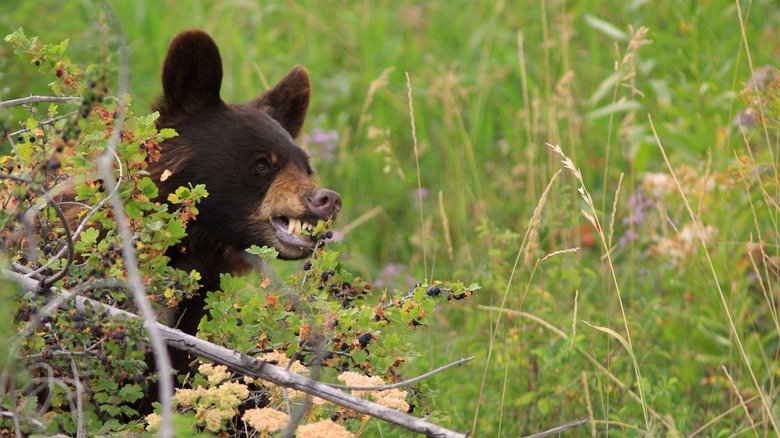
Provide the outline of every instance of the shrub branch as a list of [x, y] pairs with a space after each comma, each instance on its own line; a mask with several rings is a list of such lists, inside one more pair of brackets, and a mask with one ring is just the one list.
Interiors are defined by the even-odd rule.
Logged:
[[3, 108], [21, 105], [44, 102], [49, 103], [64, 103], [79, 102], [83, 99], [80, 97], [72, 97], [50, 96], [44, 96], [34, 95], [23, 98], [18, 98], [0, 102], [0, 108]]

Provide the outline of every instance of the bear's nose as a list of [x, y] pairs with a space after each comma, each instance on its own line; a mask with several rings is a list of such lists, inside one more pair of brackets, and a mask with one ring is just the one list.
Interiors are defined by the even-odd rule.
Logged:
[[335, 191], [323, 188], [316, 188], [306, 199], [307, 206], [312, 213], [321, 218], [325, 218], [334, 217], [340, 210], [342, 206], [342, 200], [339, 194]]

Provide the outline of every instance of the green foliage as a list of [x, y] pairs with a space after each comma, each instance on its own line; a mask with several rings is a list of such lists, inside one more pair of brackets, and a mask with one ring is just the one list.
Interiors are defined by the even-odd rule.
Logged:
[[[10, 261], [39, 272], [45, 278], [65, 269], [55, 286], [78, 291], [82, 295], [133, 310], [133, 305], [123, 290], [122, 281], [127, 275], [121, 254], [122, 246], [111, 211], [105, 207], [108, 193], [101, 179], [97, 177], [96, 158], [103, 154], [115, 125], [116, 99], [108, 93], [108, 64], [94, 65], [83, 71], [64, 54], [68, 43], [42, 44], [19, 29], [5, 38], [15, 52], [37, 66], [42, 75], [54, 78], [50, 85], [55, 94], [82, 97], [75, 111], [70, 103], [51, 105], [43, 112], [35, 105], [28, 106], [29, 116], [21, 121], [18, 135], [7, 138], [11, 153], [1, 155], [3, 187], [0, 194], [4, 209], [0, 209], [4, 254]], [[81, 421], [89, 434], [140, 430], [132, 419], [138, 416], [132, 404], [141, 398], [150, 377], [144, 362], [146, 348], [141, 323], [137, 320], [119, 320], [96, 308], [79, 311], [67, 305], [52, 311], [45, 310], [44, 298], [34, 293], [2, 298], [13, 303], [2, 308], [14, 312], [2, 320], [14, 322], [14, 331], [27, 330], [26, 336], [14, 335], [10, 348], [20, 361], [4, 364], [4, 369], [18, 369], [6, 383], [19, 392], [4, 392], [3, 410], [22, 412], [21, 433], [75, 433]], [[150, 161], [159, 159], [159, 143], [176, 133], [155, 131], [156, 114], [138, 118], [129, 112], [115, 156], [114, 171], [119, 180], [118, 193], [127, 211], [146, 290], [160, 308], [176, 304], [182, 297], [197, 290], [199, 274], [177, 271], [168, 266], [165, 252], [185, 235], [186, 222], [197, 214], [196, 203], [207, 194], [204, 187], [182, 188], [173, 209], [155, 200], [158, 190], [144, 170]], [[79, 208], [67, 210], [79, 225], [71, 230], [75, 238], [76, 262], [68, 266], [62, 254], [68, 252], [65, 229], [52, 202], [47, 203], [44, 195], [79, 203]], [[76, 390], [90, 394], [78, 410], [73, 408]], [[39, 233], [29, 234], [24, 225], [35, 217]], [[9, 432], [12, 422], [3, 416], [0, 429]], [[47, 408], [39, 412], [35, 406], [40, 403]]]
[[[263, 275], [255, 276], [253, 280], [223, 275], [219, 291], [208, 293], [206, 301], [210, 317], [200, 323], [199, 334], [217, 343], [260, 358], [279, 353], [306, 368], [321, 367], [322, 379], [334, 380], [337, 375], [349, 371], [381, 378], [387, 383], [403, 380], [405, 364], [420, 356], [415, 345], [407, 340], [405, 333], [429, 322], [437, 301], [457, 301], [471, 296], [480, 286], [438, 281], [434, 285], [418, 284], [409, 292], [378, 290], [365, 281], [347, 271], [343, 263], [343, 247], [337, 243], [321, 243], [313, 258], [305, 263], [302, 271], [287, 277], [281, 287], [273, 287], [269, 278]], [[409, 386], [408, 402], [415, 405], [415, 415], [443, 415], [432, 403], [433, 390], [428, 384]], [[270, 397], [270, 405], [278, 406], [284, 403], [281, 393], [258, 383], [248, 396], [252, 399]], [[312, 414], [314, 418], [338, 413], [334, 406]], [[349, 429], [358, 429], [360, 421], [355, 415], [347, 415], [355, 425]], [[264, 253], [258, 248], [250, 249], [249, 253]]]
[[[570, 435], [653, 436], [698, 435], [771, 434], [770, 419], [758, 396], [764, 393], [772, 410], [777, 384], [778, 224], [778, 98], [771, 65], [777, 66], [777, 7], [776, 0], [684, 2], [615, 1], [529, 2], [464, 1], [326, 2], [182, 2], [166, 5], [165, 15], [153, 1], [112, 2], [130, 43], [132, 96], [144, 109], [159, 93], [159, 70], [166, 44], [178, 29], [201, 26], [219, 41], [225, 66], [224, 100], [245, 101], [296, 63], [310, 68], [313, 95], [303, 142], [323, 183], [342, 193], [345, 202], [335, 230], [343, 227], [349, 248], [340, 257], [344, 267], [374, 285], [407, 291], [429, 270], [439, 278], [468, 278], [481, 282], [485, 291], [465, 306], [446, 306], [411, 335], [397, 334], [401, 342], [415, 342], [422, 357], [404, 364], [404, 375], [416, 375], [470, 354], [478, 360], [419, 384], [421, 393], [434, 390], [453, 428], [481, 436], [529, 434], [578, 418], [592, 417], [598, 422], [574, 429]], [[75, 59], [100, 54], [85, 2], [18, 2], [0, 17], [7, 29], [25, 28], [50, 40], [70, 39], [68, 50]], [[598, 234], [579, 213], [583, 206], [576, 183], [565, 170], [551, 187], [533, 237], [524, 234], [549, 178], [562, 167], [543, 144], [560, 144], [581, 172], [611, 245], [608, 262]], [[46, 89], [53, 76], [41, 79], [29, 57], [21, 64], [0, 51], [0, 94], [6, 99]], [[642, 404], [629, 392], [638, 390], [631, 359], [615, 338], [581, 324], [583, 320], [631, 337], [650, 413], [650, 427], [645, 424]], [[661, 154], [648, 115], [693, 209], [708, 233], [705, 246], [695, 239], [695, 227]], [[411, 79], [418, 153], [413, 148], [405, 72]], [[365, 436], [390, 436], [395, 433], [377, 421], [365, 426]], [[30, 114], [20, 109], [0, 113], [0, 120], [29, 120]], [[268, 262], [277, 271], [301, 276], [297, 264]], [[16, 148], [27, 160], [34, 156], [35, 144], [26, 140]], [[261, 278], [230, 287], [264, 292]], [[632, 38], [645, 25], [645, 43], [629, 51]], [[409, 322], [412, 314], [393, 309], [396, 327]], [[579, 246], [577, 254], [560, 254], [536, 263], [551, 252]], [[382, 343], [396, 346], [394, 334], [383, 328]], [[293, 320], [278, 312], [285, 324], [303, 325], [307, 319]], [[418, 194], [415, 161], [419, 158], [422, 191]], [[225, 320], [236, 317], [234, 308], [225, 308]], [[749, 360], [739, 357], [738, 339]]]

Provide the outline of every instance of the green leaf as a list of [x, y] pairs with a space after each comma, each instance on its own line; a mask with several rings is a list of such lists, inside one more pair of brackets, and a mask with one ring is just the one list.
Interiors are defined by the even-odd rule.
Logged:
[[525, 406], [529, 404], [537, 398], [538, 394], [535, 392], [531, 391], [524, 394], [520, 397], [519, 401], [519, 405], [521, 406]]
[[155, 184], [152, 179], [148, 177], [144, 177], [138, 181], [137, 187], [142, 193], [146, 197], [150, 199], [155, 198], [158, 194], [158, 190]]
[[277, 258], [280, 253], [274, 248], [266, 246], [260, 247], [256, 245], [252, 245], [251, 247], [245, 250], [250, 254], [255, 255], [259, 257], [264, 260], [273, 260]]
[[82, 231], [80, 239], [86, 246], [94, 245], [97, 240], [99, 236], [99, 231], [92, 227]]
[[174, 129], [170, 128], [164, 128], [159, 131], [159, 136], [163, 139], [167, 139], [172, 138], [178, 136], [178, 134]]
[[39, 128], [39, 124], [36, 118], [34, 117], [29, 117], [26, 121], [26, 126], [29, 130], [33, 130]]
[[175, 242], [186, 236], [185, 226], [181, 220], [173, 219], [168, 222], [168, 229], [167, 229], [170, 234], [170, 239]]
[[620, 101], [612, 103], [591, 112], [587, 114], [587, 117], [592, 120], [607, 116], [614, 113], [619, 113], [634, 110], [638, 110], [642, 108], [642, 106], [638, 101], [630, 100]]
[[588, 25], [608, 36], [619, 41], [628, 41], [630, 38], [628, 34], [609, 22], [586, 13], [585, 20]]
[[125, 400], [131, 402], [133, 402], [143, 397], [143, 392], [139, 384], [127, 384], [122, 387], [119, 392], [119, 396]]

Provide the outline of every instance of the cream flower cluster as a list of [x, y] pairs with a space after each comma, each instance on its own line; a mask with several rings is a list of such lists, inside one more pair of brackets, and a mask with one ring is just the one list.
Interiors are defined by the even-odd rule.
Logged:
[[[259, 359], [265, 362], [271, 362], [276, 363], [276, 366], [283, 368], [288, 367], [289, 359], [284, 352], [275, 351], [266, 354]], [[308, 375], [308, 369], [302, 364], [298, 361], [294, 361], [290, 367], [290, 371], [303, 375]]]
[[[199, 368], [199, 372], [208, 379], [208, 387], [200, 386], [191, 389], [177, 388], [172, 401], [180, 408], [193, 408], [196, 420], [211, 432], [219, 432], [227, 421], [235, 417], [238, 413], [238, 405], [250, 395], [247, 385], [237, 382], [229, 382], [220, 383], [229, 378], [231, 374], [226, 367], [220, 365], [202, 364]], [[159, 426], [160, 417], [156, 414], [150, 414], [147, 418], [147, 430], [156, 430]]]
[[[702, 244], [697, 234], [696, 226], [690, 223], [687, 223], [679, 229], [679, 233], [675, 234], [670, 237], [663, 238], [654, 245], [651, 250], [656, 254], [669, 257], [672, 264], [676, 266], [683, 266], [691, 255], [695, 253], [697, 246]], [[716, 233], [716, 229], [709, 225], [701, 228], [701, 236], [706, 245], [711, 243]]]
[[[675, 170], [675, 174], [684, 193], [688, 196], [697, 196], [706, 193], [714, 192], [717, 187], [715, 177], [712, 175], [706, 175], [702, 176], [692, 167], [683, 165]], [[663, 199], [673, 194], [678, 192], [677, 184], [672, 176], [666, 173], [646, 173], [643, 178], [642, 184], [642, 188], [647, 195], [654, 199]]]
[[242, 417], [242, 420], [256, 430], [262, 432], [273, 433], [282, 430], [289, 422], [289, 417], [286, 413], [270, 408], [256, 408], [247, 410]]
[[[367, 391], [353, 390], [351, 393], [357, 397], [370, 398], [380, 405], [403, 412], [409, 411], [409, 404], [405, 401], [406, 395], [405, 391], [395, 388], [379, 391]], [[349, 386], [360, 387], [380, 386], [386, 384], [382, 378], [377, 376], [366, 376], [350, 371], [339, 374], [338, 379]]]
[[299, 438], [352, 438], [356, 436], [341, 425], [328, 419], [299, 426], [296, 431], [296, 436]]
[[215, 385], [229, 378], [231, 375], [226, 366], [222, 365], [214, 365], [207, 363], [203, 363], [199, 366], [198, 370], [200, 374], [206, 377], [211, 385]]

